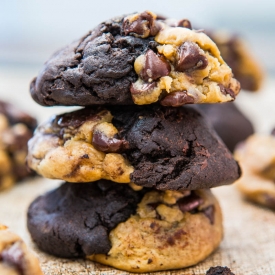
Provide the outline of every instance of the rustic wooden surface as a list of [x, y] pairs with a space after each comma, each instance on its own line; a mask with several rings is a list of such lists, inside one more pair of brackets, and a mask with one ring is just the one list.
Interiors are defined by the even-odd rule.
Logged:
[[[193, 267], [182, 270], [153, 273], [156, 274], [188, 274], [195, 275], [204, 274], [212, 266], [220, 265], [229, 267], [237, 275], [275, 275], [275, 212], [254, 205], [243, 201], [234, 186], [217, 187], [214, 191], [220, 201], [223, 211], [225, 232], [224, 239], [219, 249], [203, 262]], [[39, 178], [22, 183], [11, 189], [0, 194], [0, 222], [4, 223], [23, 238], [37, 253], [40, 259], [42, 268], [46, 275], [94, 275], [98, 274], [113, 275], [130, 274], [125, 272], [106, 267], [99, 264], [94, 264], [90, 261], [57, 259], [41, 252], [34, 246], [26, 229], [26, 210], [31, 201], [40, 194], [59, 185], [60, 182]], [[24, 109], [36, 115], [40, 121], [46, 119], [52, 114], [68, 111], [70, 108], [44, 108], [34, 103], [31, 99], [28, 92], [29, 82], [36, 72], [28, 69], [24, 70], [14, 68], [2, 70], [0, 66], [0, 98], [15, 102]], [[275, 124], [275, 80], [269, 80], [261, 93], [241, 93], [236, 103], [242, 105], [242, 109], [252, 120], [258, 132], [268, 132]]]

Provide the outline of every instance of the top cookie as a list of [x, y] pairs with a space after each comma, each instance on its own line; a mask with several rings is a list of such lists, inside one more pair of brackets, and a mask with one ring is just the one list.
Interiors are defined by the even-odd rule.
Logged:
[[191, 24], [186, 19], [178, 22], [157, 19], [156, 15], [151, 12], [146, 12], [119, 17], [103, 22], [82, 38], [57, 52], [45, 64], [39, 75], [31, 82], [31, 95], [36, 102], [44, 106], [61, 105], [76, 105], [80, 106], [97, 105], [124, 105], [134, 104], [143, 105], [158, 102], [165, 106], [178, 106], [195, 103], [211, 103], [233, 101], [240, 89], [239, 82], [233, 78], [232, 71], [224, 61], [215, 43], [204, 33], [191, 29]]

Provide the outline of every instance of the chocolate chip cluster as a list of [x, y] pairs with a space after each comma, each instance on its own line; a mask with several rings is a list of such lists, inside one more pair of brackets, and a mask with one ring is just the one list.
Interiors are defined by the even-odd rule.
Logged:
[[[177, 107], [187, 104], [210, 102], [209, 103], [230, 101], [234, 100], [240, 89], [239, 83], [235, 80], [229, 67], [224, 63], [216, 46], [205, 34], [192, 29], [191, 24], [188, 20], [175, 21], [167, 20], [158, 20], [157, 16], [149, 12], [135, 14], [124, 18], [123, 27], [123, 32], [128, 35], [145, 38], [152, 36], [156, 43], [152, 49], [150, 48], [143, 54], [136, 58], [134, 66], [135, 71], [139, 77], [137, 81], [131, 84], [130, 90], [135, 104], [148, 104], [160, 101], [160, 105]], [[216, 78], [217, 73], [221, 77]], [[222, 71], [220, 66], [224, 66]]]

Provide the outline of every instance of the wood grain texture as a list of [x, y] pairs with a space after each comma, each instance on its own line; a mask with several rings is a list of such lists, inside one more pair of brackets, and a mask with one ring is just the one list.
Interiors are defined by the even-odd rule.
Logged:
[[[268, 275], [275, 274], [275, 213], [267, 209], [262, 208], [249, 203], [243, 200], [234, 186], [224, 186], [213, 190], [220, 202], [223, 211], [225, 232], [224, 239], [219, 249], [203, 262], [193, 267], [179, 270], [163, 272], [156, 272], [155, 275], [164, 274], [166, 275], [179, 274], [183, 275], [188, 274], [203, 275], [212, 266], [222, 265], [230, 267], [235, 274], [254, 275]], [[1, 205], [0, 216], [0, 222], [8, 225], [11, 229], [22, 237], [28, 245], [34, 249], [40, 258], [42, 269], [46, 275], [95, 275], [99, 274], [110, 275], [122, 275], [130, 273], [113, 269], [99, 264], [95, 264], [90, 261], [84, 260], [75, 260], [59, 259], [45, 254], [39, 251], [32, 242], [26, 228], [26, 215], [27, 207], [34, 198], [40, 194], [59, 185], [59, 182], [38, 178], [18, 185], [14, 188], [0, 194], [0, 201]]]

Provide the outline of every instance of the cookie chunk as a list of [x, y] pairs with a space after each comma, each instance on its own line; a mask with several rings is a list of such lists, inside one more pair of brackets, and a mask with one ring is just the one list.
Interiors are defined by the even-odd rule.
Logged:
[[28, 170], [25, 164], [25, 160], [27, 153], [27, 142], [32, 136], [34, 129], [37, 125], [36, 120], [27, 114], [19, 110], [14, 106], [8, 103], [0, 101], [0, 190], [7, 188], [13, 185], [15, 181], [19, 181], [26, 177], [35, 174]]
[[181, 192], [175, 191], [151, 191], [145, 194], [136, 211], [136, 214], [131, 216], [128, 220], [120, 224], [110, 232], [111, 250], [106, 254], [88, 256], [89, 259], [124, 270], [131, 272], [149, 272], [163, 270], [183, 268], [197, 263], [203, 260], [217, 248], [222, 238], [223, 233], [222, 224], [222, 217], [219, 204], [209, 190], [198, 190]]
[[101, 180], [94, 183], [78, 183], [80, 184], [64, 183], [58, 188], [44, 195], [37, 198], [30, 206], [28, 210], [28, 228], [34, 241], [40, 249], [48, 253], [61, 257], [83, 257], [87, 255], [102, 253], [107, 253], [111, 248], [111, 243], [109, 239], [109, 233], [113, 229], [120, 223], [125, 221], [135, 212], [137, 205], [141, 200], [143, 191], [137, 192], [133, 190], [127, 185], [123, 185], [104, 180]]
[[205, 33], [191, 29], [187, 21], [179, 21], [172, 24], [167, 20], [160, 20], [151, 12], [146, 12], [117, 17], [102, 23], [92, 30], [82, 38], [57, 52], [47, 61], [37, 78], [32, 81], [30, 89], [33, 99], [38, 103], [45, 106], [60, 105], [76, 105], [80, 106], [97, 105], [119, 105], [134, 104], [143, 105], [158, 102], [165, 106], [178, 106], [195, 103], [211, 103], [232, 101], [239, 92], [240, 88], [239, 82], [233, 77], [230, 67], [224, 62], [216, 45]]
[[13, 233], [9, 230], [5, 226], [0, 224], [0, 274], [3, 275], [43, 275], [43, 274], [40, 268], [39, 262], [37, 258], [27, 247], [20, 237]]
[[250, 91], [256, 91], [260, 89], [262, 85], [264, 77], [263, 71], [259, 63], [253, 56], [250, 51], [248, 46], [245, 43], [239, 36], [220, 31], [212, 32], [205, 32], [217, 45], [225, 61], [231, 68], [235, 78], [240, 82], [242, 89]]
[[231, 270], [227, 267], [217, 266], [215, 267], [211, 267], [206, 273], [206, 275], [235, 275], [235, 274], [231, 272]]
[[29, 153], [27, 158], [28, 166], [44, 177], [56, 179], [61, 179], [71, 182], [86, 182], [98, 180], [102, 178], [121, 183], [127, 183], [132, 182], [143, 187], [153, 187], [161, 190], [202, 189], [231, 183], [239, 177], [240, 173], [238, 165], [228, 150], [198, 112], [188, 107], [175, 108], [152, 105], [149, 107], [135, 106], [115, 106], [105, 109], [101, 107], [95, 108], [87, 108], [57, 116], [38, 127], [34, 136], [29, 143]]
[[268, 207], [275, 210], [275, 141], [275, 137], [271, 135], [266, 135], [254, 134], [236, 148], [235, 153], [235, 157], [239, 162], [243, 172], [241, 178], [236, 181], [236, 185], [242, 193], [244, 197], [252, 201]]
[[249, 120], [237, 107], [235, 103], [229, 102], [231, 103], [215, 104], [204, 104], [196, 105], [196, 107], [210, 122], [214, 128], [225, 144], [229, 149], [232, 153], [237, 144], [247, 138], [254, 133], [253, 126]]

